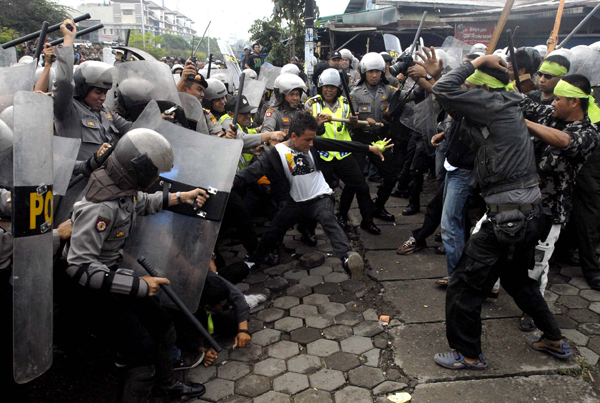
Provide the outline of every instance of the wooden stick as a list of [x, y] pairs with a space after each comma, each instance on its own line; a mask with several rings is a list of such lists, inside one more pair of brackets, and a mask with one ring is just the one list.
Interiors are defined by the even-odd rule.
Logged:
[[[350, 119], [336, 118], [332, 118], [331, 121], [337, 122], [348, 123], [352, 123]], [[358, 123], [356, 124], [363, 126], [368, 126], [370, 122], [362, 120], [359, 120], [355, 122]], [[382, 123], [377, 122], [375, 125], [377, 127], [384, 127], [384, 124]]]
[[506, 21], [507, 21], [514, 3], [514, 0], [507, 0], [505, 6], [499, 19], [491, 39], [486, 53], [487, 55], [491, 55], [495, 50], [497, 44], [501, 34], [502, 34]]
[[565, 0], [560, 0], [553, 30], [550, 36], [554, 41], [548, 45], [547, 53], [549, 53], [554, 50], [557, 44], [559, 31], [563, 12], [564, 4]]

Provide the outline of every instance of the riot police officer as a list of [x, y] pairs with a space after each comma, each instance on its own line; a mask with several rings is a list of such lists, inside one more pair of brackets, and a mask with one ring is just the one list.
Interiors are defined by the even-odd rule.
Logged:
[[301, 102], [302, 95], [308, 90], [303, 80], [297, 75], [286, 73], [277, 77], [274, 84], [274, 93], [275, 99], [270, 107], [266, 110], [261, 132], [268, 132], [283, 131], [287, 137], [292, 119], [298, 111], [304, 110], [304, 106]]
[[357, 85], [360, 78], [360, 74], [353, 68], [351, 64], [353, 57], [352, 53], [347, 49], [341, 49], [340, 53], [342, 57], [340, 65], [341, 67], [347, 75], [349, 80], [349, 84], [350, 90]]

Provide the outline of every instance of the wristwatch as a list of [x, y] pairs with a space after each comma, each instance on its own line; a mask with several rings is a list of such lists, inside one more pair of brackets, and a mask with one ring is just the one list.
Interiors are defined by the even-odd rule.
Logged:
[[238, 333], [245, 333], [249, 335], [250, 334], [248, 330], [246, 329], [238, 329]]
[[426, 78], [427, 81], [430, 81], [433, 77], [428, 73], [427, 73], [425, 78]]
[[179, 191], [177, 192], [176, 193], [176, 197], [179, 204], [183, 204], [183, 202], [181, 198], [181, 192]]

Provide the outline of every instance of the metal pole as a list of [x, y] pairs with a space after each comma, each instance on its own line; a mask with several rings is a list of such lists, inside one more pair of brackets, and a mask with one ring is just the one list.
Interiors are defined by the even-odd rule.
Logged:
[[[92, 26], [77, 32], [76, 37], [78, 38], [82, 36], [95, 31], [103, 28], [105, 26], [102, 24], [99, 24]], [[55, 46], [64, 42], [64, 38], [61, 38], [50, 42], [50, 45]]]
[[512, 32], [509, 28], [506, 32], [511, 63], [514, 76], [515, 80], [515, 84], [519, 92], [522, 93], [521, 84], [518, 71], [519, 71], [516, 58], [514, 45], [513, 42]]
[[583, 25], [588, 22], [591, 18], [600, 8], [600, 4], [599, 4], [579, 23], [563, 41], [557, 46], [556, 45], [556, 49], [562, 48], [567, 41], [580, 30]]
[[410, 55], [415, 51], [416, 44], [417, 44], [427, 15], [427, 11], [424, 11], [420, 22], [417, 30], [412, 44], [411, 45], [407, 54]]
[[[2, 44], [2, 48], [5, 49], [15, 46], [23, 42], [39, 37], [41, 31], [37, 31], [32, 33], [16, 39], [6, 43]], [[72, 20], [76, 23], [92, 18], [88, 12], [87, 13], [83, 15], [75, 18]], [[48, 27], [46, 33], [49, 34], [56, 31], [60, 29], [62, 22]]]
[[143, 46], [144, 50], [146, 49], [145, 40], [145, 34], [144, 15], [144, 9], [143, 0], [140, 0], [141, 10], [141, 24], [142, 28]]
[[309, 91], [313, 85], [313, 81], [312, 79], [314, 71], [314, 4], [314, 0], [306, 0], [305, 3], [305, 72], [308, 77]]
[[44, 21], [41, 29], [39, 39], [38, 37], [38, 42], [35, 53], [33, 58], [36, 59], [36, 65], [40, 57], [46, 38], [48, 28], [49, 24], [47, 21]]

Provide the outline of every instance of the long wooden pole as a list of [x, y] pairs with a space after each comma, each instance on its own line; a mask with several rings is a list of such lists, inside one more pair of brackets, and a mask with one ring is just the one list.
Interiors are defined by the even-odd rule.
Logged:
[[553, 30], [550, 36], [553, 40], [553, 42], [548, 45], [547, 53], [549, 53], [555, 49], [558, 40], [558, 36], [562, 17], [564, 6], [564, 4], [565, 0], [560, 0]]
[[499, 19], [491, 39], [486, 53], [488, 55], [493, 54], [501, 34], [502, 34], [506, 21], [507, 21], [514, 3], [514, 0], [507, 0], [504, 8]]

